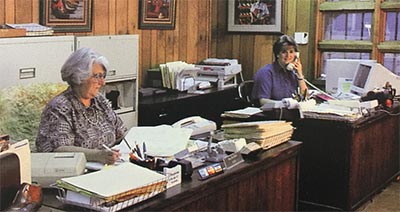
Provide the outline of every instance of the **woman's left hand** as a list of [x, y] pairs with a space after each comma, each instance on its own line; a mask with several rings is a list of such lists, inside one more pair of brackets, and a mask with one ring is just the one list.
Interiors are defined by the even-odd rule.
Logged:
[[302, 66], [300, 58], [296, 58], [298, 59], [294, 62], [293, 61], [294, 68], [297, 72], [299, 76], [300, 77], [302, 78], [303, 77], [303, 73]]

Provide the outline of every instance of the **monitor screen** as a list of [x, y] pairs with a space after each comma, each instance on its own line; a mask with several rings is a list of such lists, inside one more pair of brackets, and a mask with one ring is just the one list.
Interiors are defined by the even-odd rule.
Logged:
[[361, 96], [375, 89], [380, 89], [384, 87], [388, 83], [392, 84], [392, 88], [399, 89], [400, 87], [400, 76], [395, 75], [395, 74], [379, 63], [370, 64], [360, 63], [354, 76], [352, 85], [351, 86], [351, 93], [357, 94], [357, 95]]
[[366, 82], [370, 73], [372, 67], [370, 65], [360, 64], [358, 67], [358, 68], [353, 79], [353, 85], [360, 88], [364, 89], [365, 87]]
[[359, 63], [370, 64], [376, 63], [376, 60], [353, 59], [327, 59], [324, 65], [324, 69], [326, 74], [325, 87], [325, 92], [332, 93], [343, 92], [341, 83], [346, 82], [351, 83], [357, 69]]

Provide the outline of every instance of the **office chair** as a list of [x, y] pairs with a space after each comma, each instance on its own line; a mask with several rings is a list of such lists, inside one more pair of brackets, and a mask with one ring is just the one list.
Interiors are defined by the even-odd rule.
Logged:
[[247, 80], [242, 82], [241, 82], [238, 87], [238, 92], [239, 96], [246, 104], [246, 105], [255, 107], [256, 106], [255, 101], [251, 98], [252, 90], [254, 85], [254, 81], [252, 80]]

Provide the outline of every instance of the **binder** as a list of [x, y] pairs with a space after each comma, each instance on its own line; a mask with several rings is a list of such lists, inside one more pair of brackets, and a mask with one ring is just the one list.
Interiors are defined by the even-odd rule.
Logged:
[[62, 191], [57, 198], [62, 202], [98, 210], [104, 210], [105, 208], [109, 211], [115, 211], [129, 206], [165, 191], [167, 182], [165, 176], [156, 172], [131, 163], [124, 163], [117, 166], [111, 166], [96, 172], [73, 177], [63, 178], [57, 181], [57, 185]]

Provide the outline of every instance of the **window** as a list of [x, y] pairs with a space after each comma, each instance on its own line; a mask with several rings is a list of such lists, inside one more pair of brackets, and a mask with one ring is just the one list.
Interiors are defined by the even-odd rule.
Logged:
[[315, 78], [320, 79], [324, 79], [325, 74], [324, 65], [327, 59], [372, 59], [377, 61], [396, 74], [400, 75], [400, 0], [384, 0], [386, 1], [374, 0], [319, 0], [317, 6], [319, 10], [316, 21], [317, 37], [318, 44], [316, 47], [316, 57]]

